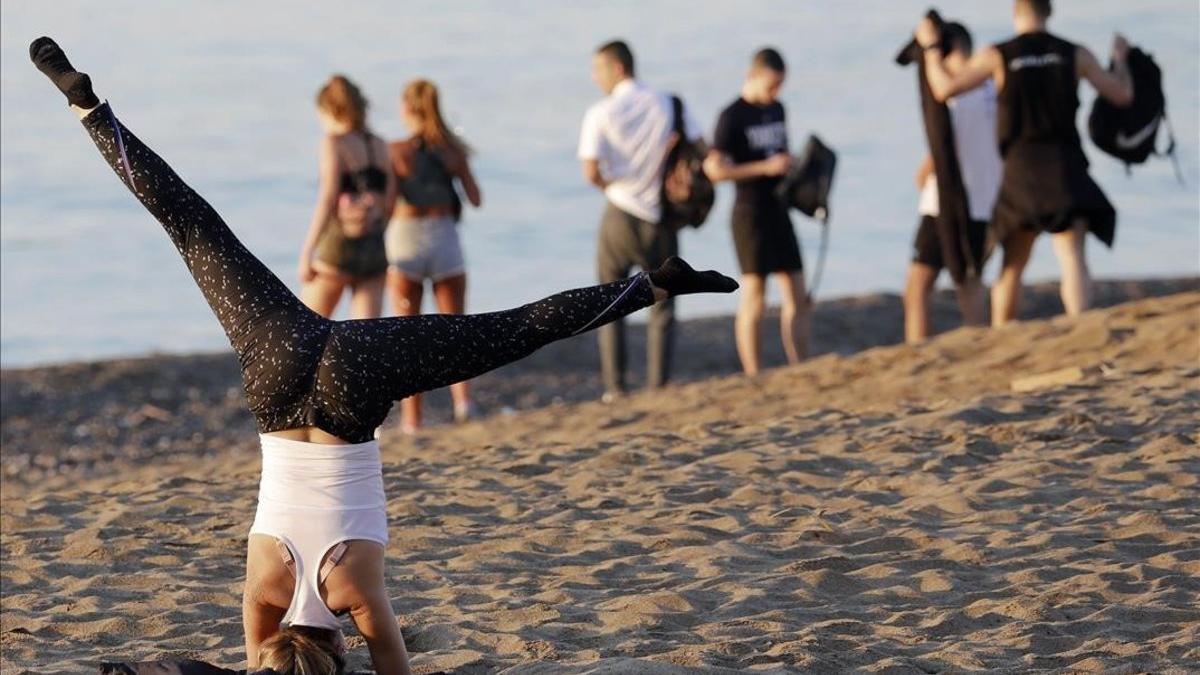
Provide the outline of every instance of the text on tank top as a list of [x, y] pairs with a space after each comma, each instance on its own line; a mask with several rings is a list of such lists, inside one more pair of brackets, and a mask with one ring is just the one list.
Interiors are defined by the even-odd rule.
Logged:
[[1002, 57], [1005, 70], [1003, 87], [999, 94], [997, 133], [1001, 154], [1006, 155], [1013, 146], [1024, 144], [1060, 144], [1082, 149], [1075, 118], [1079, 104], [1076, 68], [1076, 48], [1074, 44], [1045, 32], [1022, 34], [996, 46]]

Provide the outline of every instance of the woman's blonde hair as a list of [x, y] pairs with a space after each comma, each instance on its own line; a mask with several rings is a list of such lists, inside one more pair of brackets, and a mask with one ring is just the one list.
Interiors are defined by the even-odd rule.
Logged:
[[343, 659], [337, 652], [337, 638], [333, 631], [325, 629], [300, 626], [289, 626], [281, 630], [263, 643], [259, 651], [259, 667], [271, 669], [280, 675], [342, 675], [345, 667]]
[[438, 89], [434, 83], [425, 79], [415, 79], [407, 84], [402, 93], [402, 99], [409, 112], [418, 120], [420, 126], [415, 133], [428, 144], [450, 146], [466, 154], [471, 152], [470, 147], [448, 127], [441, 113]]
[[368, 102], [356, 85], [343, 75], [336, 74], [317, 92], [316, 103], [319, 109], [327, 113], [340, 122], [347, 125], [353, 130], [359, 130], [364, 128], [365, 124]]

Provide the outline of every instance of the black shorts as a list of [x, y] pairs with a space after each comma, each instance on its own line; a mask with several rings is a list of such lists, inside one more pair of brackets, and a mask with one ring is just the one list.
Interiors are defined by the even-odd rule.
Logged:
[[[938, 231], [936, 217], [925, 215], [920, 218], [913, 246], [912, 262], [929, 266], [935, 270], [941, 270], [944, 266], [943, 250]], [[980, 261], [984, 260], [984, 253], [988, 223], [984, 221], [973, 221], [968, 232], [969, 243], [974, 260]]]
[[787, 207], [772, 200], [769, 204], [743, 203], [735, 204], [732, 215], [732, 228], [739, 265], [742, 273], [763, 275], [783, 271], [799, 271], [803, 269], [799, 244], [789, 216]]

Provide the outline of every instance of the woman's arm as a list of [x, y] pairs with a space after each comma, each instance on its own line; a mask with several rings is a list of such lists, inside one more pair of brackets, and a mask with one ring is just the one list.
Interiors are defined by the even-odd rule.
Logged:
[[375, 671], [381, 675], [410, 675], [408, 657], [399, 625], [388, 597], [384, 579], [384, 548], [377, 543], [357, 540], [351, 542], [346, 554], [338, 565], [334, 567], [326, 581], [327, 601], [331, 608], [348, 608], [353, 622], [367, 644]]
[[329, 219], [333, 215], [337, 197], [339, 168], [334, 138], [328, 135], [322, 140], [319, 152], [319, 184], [318, 197], [309, 228], [302, 247], [298, 269], [301, 281], [306, 282], [311, 281], [316, 275], [312, 265], [312, 258], [318, 241]]
[[1101, 66], [1091, 51], [1081, 45], [1077, 49], [1076, 65], [1078, 77], [1091, 83], [1099, 95], [1119, 107], [1124, 107], [1133, 103], [1134, 89], [1127, 63], [1128, 44], [1123, 36], [1118, 34], [1114, 38], [1112, 50], [1113, 71], [1108, 71]]
[[458, 179], [463, 189], [468, 202], [475, 208], [480, 208], [482, 203], [482, 196], [481, 191], [470, 167], [469, 160], [466, 154], [458, 150], [452, 150], [453, 159], [452, 172], [454, 177]]
[[390, 221], [396, 204], [398, 189], [398, 181], [393, 166], [394, 162], [390, 156], [390, 151], [386, 143], [381, 139], [375, 138], [373, 141], [384, 147], [384, 156], [388, 158], [388, 166], [385, 166], [383, 170], [385, 174], [385, 185], [383, 209], [383, 213], [385, 221]]

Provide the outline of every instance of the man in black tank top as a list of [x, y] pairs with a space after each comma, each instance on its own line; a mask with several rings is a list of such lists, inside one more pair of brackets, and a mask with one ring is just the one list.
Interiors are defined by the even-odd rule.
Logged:
[[1099, 95], [1122, 107], [1132, 102], [1133, 89], [1126, 62], [1128, 46], [1124, 38], [1116, 34], [1112, 48], [1113, 72], [1104, 69], [1089, 50], [1046, 32], [1046, 23], [1051, 13], [1051, 0], [1015, 0], [1013, 17], [1017, 35], [1005, 42], [977, 51], [965, 68], [951, 76], [941, 64], [938, 29], [930, 19], [924, 19], [916, 29], [917, 40], [924, 49], [928, 81], [936, 98], [943, 100], [994, 78], [998, 93], [997, 139], [1004, 164], [1002, 184], [991, 222], [991, 236], [1004, 246], [1003, 268], [992, 292], [992, 323], [998, 326], [1016, 319], [1022, 274], [1038, 232], [1050, 232], [1062, 272], [1061, 295], [1066, 313], [1074, 316], [1090, 307], [1090, 278], [1084, 253], [1085, 236], [1089, 230], [1110, 247], [1115, 235], [1115, 210], [1087, 172], [1088, 164], [1075, 123], [1079, 79], [1087, 79]]

